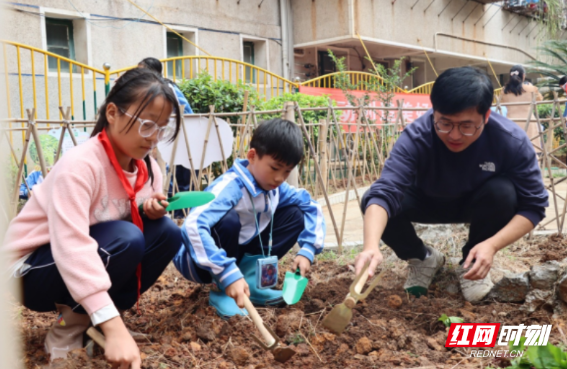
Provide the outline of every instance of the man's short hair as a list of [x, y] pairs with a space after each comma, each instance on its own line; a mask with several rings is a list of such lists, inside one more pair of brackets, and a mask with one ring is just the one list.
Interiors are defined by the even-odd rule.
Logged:
[[443, 114], [451, 115], [456, 114], [467, 109], [475, 107], [478, 113], [484, 116], [489, 110], [492, 104], [494, 92], [492, 83], [486, 74], [479, 70], [471, 67], [462, 67], [458, 68], [452, 68], [445, 71], [437, 78], [433, 86], [430, 98], [433, 106], [433, 110]]
[[294, 166], [298, 164], [303, 157], [303, 137], [300, 129], [295, 123], [283, 119], [277, 118], [262, 122], [255, 131], [251, 140], [250, 147], [256, 150], [260, 158], [265, 155], [269, 155], [275, 159], [289, 165]]

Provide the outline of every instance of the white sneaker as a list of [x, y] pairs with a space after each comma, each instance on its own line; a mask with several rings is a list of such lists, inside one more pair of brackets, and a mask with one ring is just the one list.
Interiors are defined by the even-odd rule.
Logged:
[[475, 280], [470, 280], [463, 277], [466, 272], [468, 272], [472, 266], [465, 270], [460, 264], [456, 270], [461, 288], [464, 297], [467, 301], [472, 302], [477, 302], [483, 299], [491, 290], [494, 285], [492, 281], [490, 275], [490, 271], [483, 279]]
[[417, 297], [428, 294], [426, 293], [435, 275], [445, 262], [445, 256], [439, 251], [429, 246], [425, 245], [430, 255], [425, 260], [413, 259], [408, 259], [408, 265], [409, 271], [407, 279], [404, 285], [404, 289], [411, 294]]

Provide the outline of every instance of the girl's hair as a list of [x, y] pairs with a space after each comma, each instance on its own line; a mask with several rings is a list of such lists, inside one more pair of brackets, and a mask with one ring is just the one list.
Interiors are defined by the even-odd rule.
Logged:
[[510, 79], [506, 85], [504, 89], [504, 93], [513, 93], [517, 96], [522, 94], [524, 92], [523, 87], [523, 81], [525, 73], [525, 69], [520, 65], [516, 65], [511, 68], [510, 73]]
[[163, 67], [161, 61], [155, 58], [151, 57], [147, 57], [138, 63], [138, 65], [156, 72], [160, 75], [162, 75]]
[[[176, 98], [172, 90], [164, 79], [154, 71], [144, 68], [129, 70], [117, 80], [99, 110], [99, 117], [91, 135], [92, 137], [99, 133], [109, 125], [106, 115], [107, 107], [109, 103], [113, 103], [119, 108], [125, 111], [132, 105], [139, 101], [139, 106], [133, 115], [125, 129], [127, 133], [136, 121], [136, 119], [144, 110], [156, 97], [161, 96], [172, 104], [176, 125], [174, 134], [170, 141], [174, 141], [179, 132], [181, 123], [181, 112]], [[149, 155], [144, 158], [152, 185], [154, 178]]]

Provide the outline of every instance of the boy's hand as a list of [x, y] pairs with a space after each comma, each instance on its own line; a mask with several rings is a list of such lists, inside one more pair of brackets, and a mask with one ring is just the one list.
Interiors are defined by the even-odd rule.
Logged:
[[236, 303], [239, 308], [244, 308], [244, 295], [250, 297], [249, 287], [246, 281], [245, 281], [243, 277], [228, 286], [225, 291], [226, 295], [234, 299]]
[[144, 212], [149, 219], [154, 220], [158, 219], [162, 217], [167, 213], [165, 209], [166, 209], [169, 204], [166, 200], [167, 198], [161, 193], [154, 193], [150, 199], [145, 200], [143, 204], [143, 208]]
[[293, 260], [292, 269], [294, 273], [299, 267], [301, 276], [304, 277], [306, 276], [310, 269], [311, 264], [310, 260], [305, 257], [301, 255], [297, 255]]

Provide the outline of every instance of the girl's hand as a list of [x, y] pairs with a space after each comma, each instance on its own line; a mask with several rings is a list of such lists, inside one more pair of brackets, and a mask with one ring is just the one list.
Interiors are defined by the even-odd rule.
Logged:
[[158, 219], [162, 217], [167, 213], [165, 209], [166, 209], [169, 204], [166, 200], [166, 197], [161, 193], [154, 193], [150, 199], [145, 200], [143, 204], [143, 208], [144, 212], [149, 219], [154, 220]]
[[120, 317], [116, 317], [100, 324], [100, 326], [106, 338], [105, 358], [111, 364], [113, 369], [141, 369], [141, 358], [139, 348], [127, 329]]

